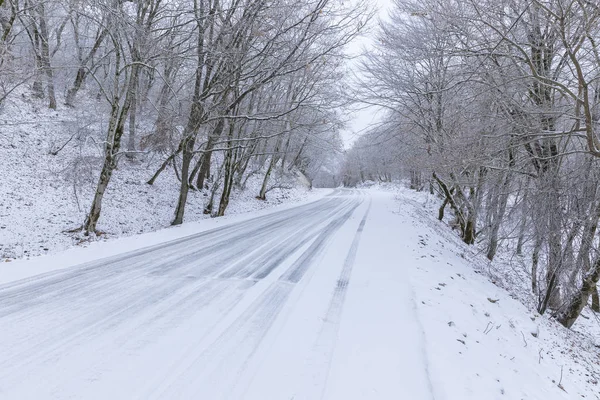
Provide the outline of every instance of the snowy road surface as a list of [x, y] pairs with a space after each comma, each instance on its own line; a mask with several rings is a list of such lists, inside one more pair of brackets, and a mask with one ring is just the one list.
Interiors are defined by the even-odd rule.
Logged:
[[260, 400], [373, 399], [432, 399], [421, 326], [415, 312], [414, 296], [404, 268], [398, 262], [398, 225], [390, 222], [391, 195], [339, 189], [321, 200], [133, 252], [0, 285], [0, 399], [255, 399]]

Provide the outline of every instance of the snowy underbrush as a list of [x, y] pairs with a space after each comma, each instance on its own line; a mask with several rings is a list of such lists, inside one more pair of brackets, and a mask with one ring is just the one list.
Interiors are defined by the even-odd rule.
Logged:
[[358, 189], [374, 189], [382, 191], [392, 192], [396, 192], [405, 186], [403, 182], [384, 182], [368, 180], [367, 181], [360, 183], [355, 187]]
[[417, 239], [419, 249], [415, 255], [415, 266], [411, 279], [415, 288], [416, 305], [426, 337], [432, 384], [436, 388], [436, 399], [600, 399], [600, 323], [597, 315], [587, 308], [572, 330], [568, 330], [547, 315], [541, 316], [536, 311], [535, 300], [529, 289], [530, 280], [526, 275], [525, 260], [510, 256], [507, 250], [503, 248], [494, 262], [489, 263], [482, 248], [465, 245], [447, 223], [440, 223], [436, 218], [440, 200], [426, 193], [416, 193], [399, 184], [384, 185], [383, 190], [394, 191], [400, 204], [399, 213], [421, 233]]
[[[0, 112], [0, 249], [0, 261], [53, 253], [92, 240], [103, 240], [153, 231], [170, 225], [178, 196], [179, 184], [172, 168], [166, 169], [152, 186], [146, 183], [163, 161], [164, 155], [153, 153], [138, 154], [132, 159], [122, 157], [112, 179], [105, 197], [98, 229], [103, 234], [93, 239], [66, 232], [82, 225], [91, 202], [102, 160], [102, 141], [105, 134], [105, 111], [95, 99], [81, 95], [81, 104], [75, 109], [50, 110], [38, 100], [28, 97], [27, 90], [7, 100]], [[233, 214], [262, 209], [286, 202], [301, 200], [308, 196], [308, 190], [300, 184], [289, 181], [268, 192], [266, 201], [257, 200], [263, 175], [257, 172], [246, 181], [244, 190], [234, 189], [226, 214]], [[187, 204], [185, 222], [194, 221], [211, 217], [203, 214], [204, 206], [210, 195], [210, 191], [190, 191]], [[142, 137], [151, 129], [141, 124], [138, 134]]]

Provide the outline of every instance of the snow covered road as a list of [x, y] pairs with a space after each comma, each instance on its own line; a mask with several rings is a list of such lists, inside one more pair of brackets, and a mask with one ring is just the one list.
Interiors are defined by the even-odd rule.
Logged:
[[0, 285], [0, 399], [245, 399], [276, 400], [432, 398], [421, 325], [416, 315], [412, 289], [404, 269], [398, 266], [398, 226], [389, 222], [391, 195], [339, 189], [323, 199], [137, 251]]

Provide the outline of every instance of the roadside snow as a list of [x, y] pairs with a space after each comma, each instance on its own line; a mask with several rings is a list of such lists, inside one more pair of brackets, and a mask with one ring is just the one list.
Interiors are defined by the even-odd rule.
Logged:
[[599, 325], [587, 323], [579, 326], [577, 332], [569, 331], [555, 321], [540, 315], [517, 300], [522, 287], [514, 287], [514, 292], [507, 292], [487, 271], [493, 270], [477, 249], [463, 244], [449, 228], [435, 219], [431, 197], [389, 184], [384, 190], [396, 193], [399, 204], [398, 216], [405, 227], [404, 235], [396, 239], [407, 251], [404, 262], [410, 272], [415, 295], [415, 303], [423, 327], [429, 361], [429, 369], [436, 400], [499, 399], [600, 399], [599, 375], [600, 351], [592, 339], [600, 337]]
[[[105, 131], [103, 115], [105, 110], [93, 99], [83, 93], [80, 99], [82, 103], [77, 109], [62, 109], [58, 112], [50, 110], [38, 100], [30, 98], [26, 89], [6, 100], [0, 115], [0, 262], [53, 253], [76, 246], [86, 246], [90, 239], [66, 232], [82, 225], [93, 195], [102, 157], [102, 142]], [[168, 227], [173, 217], [180, 186], [171, 167], [167, 168], [152, 187], [146, 183], [162, 162], [163, 157], [157, 154], [147, 154], [132, 160], [122, 157], [106, 193], [98, 228], [103, 234], [98, 239], [102, 240], [147, 233]], [[234, 190], [227, 213], [231, 215], [268, 208], [278, 204], [298, 202], [310, 197], [310, 192], [300, 184], [291, 189], [274, 189], [267, 194], [267, 202], [255, 199], [260, 190], [261, 178], [258, 173], [247, 180], [245, 191]], [[202, 213], [209, 194], [205, 191], [190, 191], [186, 211], [186, 223], [210, 218]], [[149, 127], [142, 125], [138, 134], [143, 136]]]
[[[252, 218], [264, 216], [280, 211], [316, 201], [331, 193], [332, 189], [314, 189], [310, 192], [302, 193], [302, 196], [296, 196], [286, 203], [278, 205], [274, 203], [267, 203], [257, 200], [258, 205], [266, 204], [271, 207], [263, 206], [262, 210], [257, 207], [250, 212], [250, 206], [240, 207], [230, 214], [220, 218], [211, 218], [185, 223], [179, 226], [165, 228], [152, 232], [124, 237], [108, 237], [100, 240], [81, 243], [77, 246], [52, 254], [0, 263], [0, 284], [17, 280], [56, 270], [63, 269], [104, 258], [113, 256], [168, 242], [213, 229], [241, 222]], [[241, 202], [241, 198], [236, 198], [236, 202]]]

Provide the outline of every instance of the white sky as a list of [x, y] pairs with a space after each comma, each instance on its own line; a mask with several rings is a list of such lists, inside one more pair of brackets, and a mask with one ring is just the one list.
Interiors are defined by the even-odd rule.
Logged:
[[[352, 118], [348, 124], [347, 128], [342, 133], [342, 137], [347, 148], [349, 148], [356, 138], [361, 134], [368, 130], [369, 126], [378, 121], [380, 117], [375, 107], [352, 110]], [[353, 56], [361, 54], [363, 48], [368, 48], [370, 45], [376, 32], [378, 22], [378, 18], [385, 18], [392, 1], [393, 0], [369, 0], [377, 4], [379, 11], [378, 15], [372, 20], [369, 27], [367, 27], [368, 33], [357, 38], [348, 48], [348, 53]], [[351, 67], [359, 61], [353, 60], [351, 63]]]

